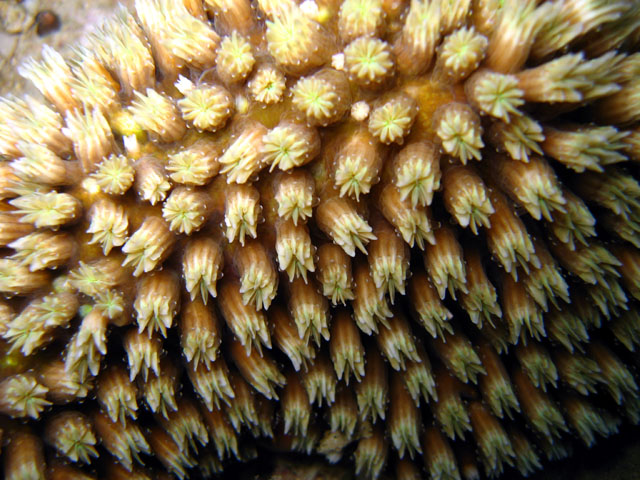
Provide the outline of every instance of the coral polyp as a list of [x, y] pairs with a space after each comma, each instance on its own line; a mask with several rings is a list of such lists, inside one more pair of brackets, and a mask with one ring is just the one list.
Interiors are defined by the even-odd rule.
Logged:
[[0, 98], [0, 434], [8, 440], [2, 454], [6, 479], [76, 478], [214, 478], [245, 471], [242, 462], [260, 464], [261, 474], [281, 467], [283, 453], [323, 463], [327, 478], [397, 478], [401, 480], [528, 476], [553, 460], [568, 456], [574, 443], [589, 446], [640, 420], [636, 349], [640, 343], [640, 278], [639, 87], [640, 7], [632, 1], [438, 0], [135, 0], [132, 13], [123, 7], [67, 53], [44, 47], [41, 58], [28, 59], [18, 70], [42, 95]]

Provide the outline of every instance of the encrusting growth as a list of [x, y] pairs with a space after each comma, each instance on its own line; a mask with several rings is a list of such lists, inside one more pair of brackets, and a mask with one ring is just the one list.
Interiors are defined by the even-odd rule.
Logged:
[[[49, 46], [17, 68], [37, 96], [0, 97], [0, 432], [6, 479], [116, 479], [213, 478], [219, 475], [286, 475], [339, 477], [350, 467], [358, 479], [451, 480], [527, 476], [571, 452], [572, 436], [589, 447], [629, 423], [640, 423], [640, 390], [633, 356], [640, 343], [640, 188], [637, 165], [640, 160], [640, 7], [630, 0], [134, 0], [132, 12], [121, 6], [84, 40], [60, 53]], [[300, 470], [288, 460], [303, 457]]]

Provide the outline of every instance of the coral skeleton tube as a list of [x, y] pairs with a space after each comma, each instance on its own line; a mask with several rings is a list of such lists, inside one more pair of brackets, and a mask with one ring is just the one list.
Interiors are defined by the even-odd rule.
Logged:
[[143, 200], [149, 201], [153, 205], [165, 199], [167, 195], [167, 191], [171, 188], [167, 174], [163, 165], [155, 157], [144, 157], [138, 162], [136, 167], [134, 187], [139, 197]]
[[453, 315], [445, 306], [442, 302], [438, 292], [427, 275], [422, 271], [415, 272], [409, 284], [409, 296], [411, 300], [413, 309], [415, 310], [416, 318], [432, 337], [442, 336], [445, 331], [453, 334], [453, 329], [449, 321]]
[[284, 420], [284, 432], [287, 433], [291, 432], [296, 435], [306, 435], [311, 414], [311, 410], [307, 394], [302, 385], [296, 373], [291, 373], [288, 377], [283, 392], [282, 405]]
[[565, 302], [569, 302], [569, 288], [567, 283], [561, 273], [558, 266], [549, 252], [541, 242], [535, 242], [536, 253], [542, 265], [539, 269], [531, 271], [529, 275], [523, 280], [528, 293], [545, 312], [549, 310], [548, 304], [551, 303], [556, 307], [560, 298]]
[[255, 68], [254, 73], [248, 83], [249, 91], [251, 95], [256, 101], [266, 105], [274, 104], [281, 101], [286, 87], [284, 75], [275, 67], [271, 65], [262, 65]]
[[194, 2], [202, 8], [211, 9], [216, 18], [222, 22], [226, 29], [233, 30], [238, 30], [244, 33], [248, 29], [253, 26], [253, 21], [250, 2], [247, 0], [243, 0], [235, 2], [227, 0], [205, 0], [204, 5], [200, 5], [200, 2]]
[[236, 138], [234, 138], [222, 155], [218, 160], [221, 166], [220, 173], [226, 174], [227, 183], [245, 184], [252, 176], [260, 171], [266, 164], [266, 160], [263, 145], [266, 129], [260, 122], [248, 122]]
[[443, 190], [445, 206], [449, 212], [458, 222], [463, 227], [469, 227], [473, 233], [477, 235], [479, 226], [491, 227], [489, 218], [495, 211], [488, 196], [487, 188], [479, 175], [469, 167], [454, 165], [444, 169], [443, 182]]
[[188, 235], [200, 229], [208, 216], [209, 198], [206, 194], [182, 188], [175, 188], [167, 199], [163, 208], [163, 217], [169, 224], [169, 228], [173, 231], [179, 233], [184, 233]]
[[565, 212], [564, 205], [567, 201], [563, 198], [561, 188], [551, 168], [545, 160], [536, 156], [532, 156], [527, 163], [511, 160], [498, 156], [492, 160], [497, 176], [497, 181], [503, 190], [517, 203], [522, 206], [538, 221], [542, 217], [551, 222], [554, 211]]
[[38, 373], [38, 379], [41, 384], [48, 389], [47, 395], [53, 404], [66, 404], [87, 396], [89, 389], [93, 386], [91, 382], [83, 382], [77, 373], [73, 372], [67, 372], [63, 360], [58, 360], [42, 366]]
[[628, 369], [617, 356], [601, 344], [594, 342], [589, 348], [589, 354], [597, 363], [604, 377], [610, 380], [606, 384], [607, 389], [612, 397], [618, 404], [622, 403], [624, 398], [637, 396], [638, 387], [635, 380]]
[[442, 431], [452, 440], [465, 437], [465, 432], [470, 431], [471, 427], [468, 410], [463, 401], [461, 394], [463, 390], [461, 383], [444, 371], [439, 371], [436, 376], [437, 384], [436, 390], [437, 400], [434, 405], [434, 416]]
[[193, 449], [197, 449], [197, 443], [203, 446], [208, 443], [209, 436], [201, 415], [195, 403], [187, 398], [180, 399], [179, 405], [175, 412], [171, 412], [167, 417], [162, 418], [159, 422], [176, 443], [183, 450], [187, 450], [189, 446]]
[[435, 381], [430, 362], [425, 350], [420, 345], [417, 348], [418, 361], [411, 361], [407, 363], [407, 367], [403, 375], [406, 386], [415, 403], [419, 406], [421, 397], [427, 402], [431, 400], [437, 401], [438, 397], [435, 387]]
[[198, 129], [206, 131], [214, 132], [225, 126], [228, 119], [232, 114], [234, 109], [233, 99], [228, 91], [222, 87], [217, 85], [210, 85], [202, 84], [197, 86], [181, 78], [176, 84], [176, 88], [180, 89], [183, 93], [185, 97], [177, 102], [179, 108], [183, 119], [191, 124]]
[[316, 353], [314, 348], [302, 338], [298, 335], [297, 328], [289, 314], [283, 309], [275, 305], [269, 312], [269, 320], [273, 330], [273, 341], [278, 348], [288, 356], [296, 371], [300, 371], [302, 366], [307, 367], [306, 376], [309, 376], [309, 363], [314, 360]]
[[137, 417], [138, 406], [137, 399], [137, 389], [135, 385], [131, 383], [125, 370], [121, 367], [113, 367], [108, 370], [104, 371], [97, 380], [97, 399], [112, 422], [119, 422], [124, 425], [127, 417], [135, 420]]
[[38, 418], [40, 414], [50, 402], [45, 399], [48, 389], [37, 381], [34, 375], [28, 374], [19, 374], [5, 378], [0, 384], [0, 411], [6, 415], [13, 417], [25, 417]]
[[488, 42], [485, 36], [475, 32], [474, 28], [463, 27], [448, 35], [443, 41], [438, 52], [438, 56], [434, 70], [455, 82], [463, 80], [475, 71], [485, 56]]
[[356, 267], [354, 273], [354, 281], [355, 281], [353, 306], [354, 312], [354, 317], [358, 326], [365, 334], [370, 335], [379, 331], [378, 322], [386, 326], [388, 322], [387, 318], [392, 317], [393, 314], [389, 308], [384, 292], [376, 288], [374, 281], [366, 264], [359, 263]]
[[245, 79], [251, 71], [255, 62], [250, 43], [235, 31], [231, 35], [223, 38], [218, 48], [216, 59], [216, 71], [218, 75], [225, 84], [230, 84], [239, 82]]
[[270, 333], [267, 326], [264, 312], [255, 310], [255, 306], [245, 303], [242, 292], [242, 287], [227, 280], [221, 287], [219, 304], [224, 319], [227, 325], [236, 338], [246, 350], [248, 355], [250, 351], [257, 350], [261, 355], [263, 346], [271, 349], [271, 344]]
[[142, 128], [157, 136], [159, 140], [165, 143], [170, 143], [182, 137], [186, 131], [186, 126], [175, 105], [169, 98], [159, 94], [154, 89], [147, 89], [145, 94], [136, 91], [136, 96], [130, 108], [131, 113], [135, 122], [139, 124]]
[[201, 186], [206, 184], [218, 173], [220, 166], [218, 161], [220, 152], [216, 144], [206, 140], [201, 140], [188, 147], [181, 150], [169, 156], [166, 168], [171, 179], [178, 183], [190, 186]]
[[376, 238], [372, 231], [371, 227], [364, 218], [358, 214], [352, 203], [344, 199], [335, 197], [319, 203], [316, 213], [319, 227], [338, 245], [351, 257], [355, 256], [355, 248], [366, 254], [366, 246], [369, 241]]
[[139, 229], [134, 232], [123, 246], [122, 251], [128, 255], [123, 265], [131, 265], [135, 267], [134, 276], [138, 276], [151, 271], [169, 255], [174, 238], [165, 222], [158, 217], [148, 217], [142, 224]]
[[460, 475], [458, 469], [455, 456], [448, 441], [440, 431], [435, 427], [427, 427], [423, 436], [422, 444], [425, 454], [423, 458], [425, 466], [428, 470], [443, 478], [459, 479]]
[[299, 277], [307, 281], [308, 272], [315, 272], [314, 257], [315, 249], [311, 241], [308, 228], [304, 224], [296, 225], [290, 220], [279, 222], [276, 228], [276, 251], [278, 255], [278, 261], [280, 270], [286, 272], [290, 281]]
[[377, 349], [372, 347], [366, 350], [366, 361], [364, 373], [362, 380], [356, 386], [356, 396], [358, 407], [359, 415], [362, 420], [369, 418], [375, 423], [379, 419], [384, 421], [386, 416], [387, 406], [389, 399], [388, 373], [385, 363]]
[[384, 28], [384, 17], [385, 13], [382, 0], [347, 0], [342, 3], [339, 11], [338, 24], [340, 35], [345, 42], [353, 39], [357, 37], [364, 37], [381, 33]]
[[503, 318], [507, 325], [510, 335], [510, 339], [513, 344], [518, 343], [519, 337], [525, 344], [529, 336], [538, 339], [545, 336], [544, 324], [542, 314], [534, 301], [527, 293], [525, 288], [522, 284], [515, 281], [511, 275], [504, 274], [502, 285], [503, 309]]
[[142, 388], [142, 395], [147, 405], [152, 412], [158, 413], [164, 417], [166, 417], [170, 411], [175, 411], [177, 407], [175, 396], [177, 385], [179, 378], [177, 369], [170, 363], [165, 360], [161, 362], [159, 375], [149, 375]]
[[299, 171], [295, 171], [289, 174], [280, 176], [276, 184], [274, 196], [278, 205], [278, 216], [286, 220], [291, 219], [296, 227], [299, 221], [303, 222], [312, 216], [312, 211], [315, 201], [315, 184], [312, 177], [305, 172]]
[[494, 417], [478, 402], [474, 402], [469, 406], [471, 419], [475, 436], [481, 451], [481, 457], [485, 470], [488, 473], [493, 472], [497, 473], [501, 472], [504, 464], [512, 465], [515, 454], [508, 436], [498, 420]]
[[270, 164], [270, 171], [274, 170], [277, 166], [280, 170], [286, 171], [310, 162], [313, 158], [317, 156], [320, 150], [320, 139], [317, 130], [313, 127], [305, 126], [296, 122], [287, 121], [283, 121], [264, 135], [262, 139], [263, 143], [263, 149], [266, 163]]
[[90, 372], [91, 376], [97, 376], [99, 370], [102, 357], [107, 353], [106, 334], [108, 319], [105, 314], [97, 309], [94, 309], [84, 317], [78, 331], [72, 338], [68, 346], [65, 358], [65, 369], [72, 372], [77, 371], [80, 379], [84, 380]]
[[91, 420], [86, 416], [78, 412], [69, 411], [63, 412], [49, 420], [45, 429], [44, 436], [45, 442], [52, 445], [60, 454], [65, 456], [74, 462], [90, 463], [91, 457], [96, 457], [98, 454], [94, 447], [97, 443]]
[[103, 252], [106, 256], [115, 247], [121, 247], [127, 240], [129, 223], [128, 217], [124, 208], [109, 200], [105, 199], [99, 201], [94, 204], [89, 212], [91, 219], [91, 224], [87, 232], [94, 235], [89, 243], [96, 243], [102, 245]]
[[171, 327], [179, 306], [179, 286], [176, 278], [171, 273], [165, 272], [157, 272], [146, 275], [142, 280], [135, 299], [134, 305], [137, 315], [138, 330], [141, 332], [145, 331], [150, 335], [157, 330], [165, 337], [167, 329]]
[[509, 122], [512, 116], [520, 116], [522, 113], [519, 109], [525, 102], [523, 98], [524, 92], [518, 88], [518, 81], [515, 76], [503, 74], [485, 69], [481, 69], [472, 74], [470, 78], [465, 82], [465, 92], [471, 105], [482, 113]]
[[461, 304], [468, 314], [473, 323], [481, 329], [484, 321], [488, 322], [489, 325], [493, 325], [493, 317], [502, 318], [502, 311], [497, 299], [496, 289], [490, 281], [484, 269], [482, 259], [477, 251], [470, 249], [465, 252], [466, 270], [467, 276], [466, 281], [468, 292], [462, 295]]
[[258, 416], [257, 403], [253, 396], [251, 388], [242, 378], [239, 374], [234, 374], [231, 379], [231, 387], [235, 394], [233, 403], [225, 406], [225, 412], [235, 431], [239, 434], [243, 426], [254, 430], [259, 422]]
[[343, 434], [348, 438], [353, 438], [357, 422], [357, 409], [355, 399], [352, 392], [348, 389], [344, 388], [339, 388], [336, 397], [335, 402], [331, 405], [329, 414], [331, 431], [335, 432], [339, 432]]
[[295, 3], [291, 8], [284, 8], [280, 11], [273, 13], [273, 19], [266, 22], [266, 38], [269, 52], [275, 60], [287, 73], [302, 74], [313, 68], [323, 64], [327, 59], [330, 41], [321, 25], [305, 15]]
[[572, 396], [567, 396], [564, 400], [564, 407], [567, 412], [570, 423], [584, 443], [588, 446], [592, 446], [595, 442], [595, 433], [605, 437], [618, 432], [618, 423], [617, 419], [602, 414], [586, 400], [580, 397]]
[[25, 432], [16, 432], [13, 436], [7, 448], [4, 469], [5, 477], [9, 480], [19, 480], [25, 478], [45, 478], [46, 463], [45, 462], [42, 442], [39, 437], [31, 433]]
[[403, 458], [407, 452], [411, 458], [416, 455], [422, 452], [419, 437], [420, 414], [418, 409], [411, 397], [402, 380], [399, 376], [394, 375], [391, 385], [389, 416], [389, 425], [391, 433], [392, 442], [397, 451], [400, 458]]
[[221, 340], [221, 335], [219, 323], [214, 312], [206, 307], [200, 300], [187, 303], [184, 307], [181, 313], [180, 321], [181, 343], [187, 361], [192, 362], [195, 369], [201, 361], [208, 366], [212, 362], [216, 360]]
[[24, 64], [19, 68], [19, 74], [25, 78], [33, 82], [46, 98], [55, 105], [57, 110], [62, 113], [78, 108], [79, 106], [71, 91], [70, 84], [73, 78], [71, 70], [62, 55], [50, 47], [45, 45], [42, 51], [43, 61], [39, 63], [31, 59]]
[[366, 37], [360, 37], [355, 40], [345, 47], [345, 69], [356, 83], [366, 88], [376, 87], [383, 83], [393, 74], [394, 68], [394, 62], [390, 46], [385, 42], [376, 38]]
[[541, 156], [543, 152], [540, 145], [545, 139], [543, 132], [543, 127], [537, 122], [526, 114], [512, 118], [507, 124], [501, 121], [494, 122], [491, 126], [488, 133], [490, 143], [500, 152], [507, 152], [512, 159], [517, 161], [528, 162], [530, 156], [534, 152]]
[[187, 469], [196, 464], [187, 451], [181, 451], [179, 446], [174, 442], [168, 434], [158, 427], [149, 434], [149, 442], [152, 450], [167, 470], [173, 473], [182, 479], [185, 478]]
[[32, 193], [20, 196], [10, 201], [10, 204], [16, 208], [16, 212], [22, 215], [20, 221], [26, 223], [31, 223], [37, 228], [45, 227], [55, 228], [72, 222], [77, 219], [81, 212], [81, 206], [77, 199], [68, 194], [62, 193], [48, 192], [50, 193]]
[[374, 227], [374, 231], [377, 238], [371, 242], [370, 253], [370, 268], [374, 282], [377, 289], [388, 292], [392, 304], [394, 303], [396, 291], [400, 295], [405, 296], [405, 287], [409, 264], [408, 249], [406, 245], [402, 240], [390, 227], [386, 222], [380, 221]]
[[440, 35], [442, 13], [440, 2], [424, 0], [412, 0], [408, 10], [406, 20], [402, 29], [401, 34], [394, 47], [398, 62], [399, 70], [404, 74], [419, 74], [426, 70], [431, 64]]
[[17, 145], [23, 156], [15, 160], [10, 163], [11, 171], [22, 180], [53, 186], [74, 184], [79, 178], [78, 162], [64, 160], [44, 145], [21, 142]]
[[480, 389], [493, 414], [499, 418], [503, 418], [505, 412], [512, 419], [513, 412], [519, 412], [520, 408], [510, 379], [508, 375], [505, 367], [496, 352], [488, 344], [481, 344], [479, 348], [479, 352], [487, 372], [486, 376], [481, 377], [480, 382]]
[[309, 397], [310, 403], [317, 403], [321, 407], [323, 404], [330, 405], [335, 401], [336, 390], [338, 381], [336, 377], [334, 369], [328, 355], [320, 352], [316, 357], [314, 362], [310, 366], [303, 378], [304, 385]]
[[351, 260], [344, 250], [335, 244], [325, 243], [318, 248], [317, 278], [322, 285], [323, 294], [330, 299], [333, 305], [337, 305], [338, 303], [345, 304], [347, 300], [354, 300]]
[[355, 453], [356, 475], [360, 474], [370, 478], [377, 478], [385, 465], [387, 458], [388, 446], [385, 441], [383, 433], [379, 427], [374, 427], [373, 433], [370, 437], [359, 440]]
[[297, 327], [300, 338], [307, 340], [312, 340], [319, 346], [322, 338], [329, 341], [330, 336], [328, 324], [329, 322], [329, 314], [327, 301], [319, 292], [315, 283], [310, 282], [306, 282], [301, 278], [297, 278], [290, 283], [290, 292], [289, 309]]
[[561, 380], [567, 383], [581, 394], [586, 396], [596, 391], [596, 384], [605, 382], [601, 374], [600, 368], [595, 361], [582, 355], [572, 355], [565, 351], [559, 350], [554, 355], [555, 362], [558, 368]]
[[279, 372], [275, 363], [265, 355], [262, 359], [254, 348], [249, 354], [238, 341], [234, 341], [232, 345], [231, 354], [236, 365], [245, 379], [260, 393], [269, 399], [273, 398], [277, 399], [278, 395], [275, 389], [276, 386], [283, 386], [286, 382], [286, 378]]
[[522, 475], [526, 476], [533, 472], [542, 468], [539, 456], [532, 442], [520, 431], [513, 428], [508, 428], [507, 431], [515, 456], [515, 466]]
[[349, 136], [341, 147], [333, 166], [336, 188], [340, 188], [340, 197], [349, 196], [359, 201], [361, 195], [370, 193], [371, 188], [379, 181], [379, 174], [382, 164], [382, 152], [376, 141], [367, 130], [361, 129]]
[[197, 368], [189, 368], [187, 372], [195, 391], [201, 398], [205, 406], [209, 411], [219, 407], [221, 403], [230, 404], [235, 396], [230, 383], [228, 368], [223, 358], [219, 358], [207, 367], [204, 363], [200, 363]]
[[92, 417], [95, 430], [99, 437], [101, 442], [110, 453], [130, 472], [133, 467], [133, 461], [140, 462], [139, 453], [150, 453], [150, 447], [142, 433], [135, 423], [128, 422], [123, 426], [119, 423], [112, 422], [107, 416], [102, 413], [97, 413]]
[[417, 205], [426, 206], [432, 203], [434, 192], [439, 189], [441, 178], [439, 163], [439, 156], [435, 145], [429, 142], [417, 142], [408, 144], [399, 152], [393, 161], [392, 166], [394, 173], [394, 184], [400, 192], [402, 201], [410, 200], [411, 205], [414, 209]]
[[432, 341], [432, 344], [439, 357], [458, 379], [466, 384], [470, 379], [473, 384], [477, 383], [478, 375], [487, 373], [477, 353], [468, 339], [461, 334], [457, 333], [455, 334], [445, 334], [441, 337]]
[[185, 285], [190, 294], [192, 301], [199, 295], [202, 300], [206, 305], [210, 295], [215, 298], [217, 295], [217, 280], [222, 276], [223, 256], [219, 245], [212, 239], [203, 237], [199, 237], [190, 241], [185, 248], [183, 259], [183, 272], [185, 280]]
[[489, 41], [487, 56], [487, 64], [491, 69], [504, 73], [509, 73], [519, 70], [525, 62], [531, 49], [536, 35], [545, 21], [545, 17], [551, 8], [549, 3], [536, 7], [536, 2], [529, 0], [521, 2], [508, 0], [502, 7], [499, 12], [495, 13], [495, 21]]
[[444, 299], [447, 291], [455, 301], [457, 291], [464, 293], [468, 293], [466, 285], [466, 273], [465, 269], [462, 249], [452, 231], [444, 226], [434, 232], [435, 240], [435, 244], [427, 246], [424, 258], [425, 267], [439, 294], [440, 299]]
[[246, 236], [257, 237], [257, 225], [261, 209], [259, 201], [259, 193], [255, 188], [248, 186], [241, 185], [239, 186], [231, 186], [225, 199], [225, 215], [224, 222], [226, 229], [225, 235], [229, 242], [233, 242], [237, 239], [241, 245], [244, 245]]
[[392, 185], [388, 185], [383, 187], [378, 199], [378, 204], [381, 212], [388, 222], [392, 224], [401, 235], [404, 241], [412, 248], [415, 243], [421, 249], [425, 249], [425, 240], [431, 244], [435, 243], [432, 222], [429, 211], [426, 207], [414, 206], [406, 197], [403, 201], [401, 192]]
[[256, 310], [268, 309], [277, 291], [278, 282], [275, 267], [272, 262], [268, 257], [267, 252], [262, 245], [254, 241], [250, 241], [239, 249], [236, 256], [235, 262], [240, 278], [240, 291], [244, 305], [254, 305]]
[[540, 266], [539, 260], [535, 254], [535, 248], [525, 226], [503, 196], [494, 191], [490, 193], [490, 199], [495, 211], [489, 219], [492, 226], [487, 232], [487, 240], [489, 249], [499, 260], [506, 271], [517, 279], [517, 273], [516, 268], [519, 264], [526, 272], [530, 270], [529, 264], [535, 268]]
[[412, 361], [416, 362], [420, 361], [417, 349], [409, 323], [405, 317], [397, 311], [381, 328], [376, 339], [381, 352], [387, 359], [394, 370], [406, 370], [406, 361]]
[[332, 360], [339, 381], [343, 379], [348, 386], [351, 375], [360, 383], [365, 372], [365, 357], [364, 348], [360, 340], [360, 335], [355, 323], [349, 314], [346, 311], [342, 310], [336, 314], [332, 320], [332, 324], [330, 342], [330, 348]]
[[341, 119], [351, 104], [347, 78], [342, 72], [332, 69], [323, 69], [313, 75], [301, 78], [292, 89], [293, 104], [309, 125], [327, 126]]
[[460, 159], [464, 166], [469, 159], [482, 160], [482, 155], [481, 150], [484, 145], [482, 138], [482, 129], [479, 118], [468, 105], [459, 103], [452, 103], [441, 106], [434, 115], [433, 122], [438, 136], [445, 152]]
[[389, 144], [393, 143], [402, 144], [406, 136], [408, 135], [417, 114], [417, 106], [415, 100], [406, 94], [401, 93], [392, 94], [372, 110], [369, 116], [368, 127], [371, 134], [385, 144]]
[[135, 171], [129, 158], [123, 155], [116, 155], [112, 154], [98, 165], [97, 170], [93, 176], [101, 190], [105, 193], [109, 194], [122, 195], [133, 185]]
[[568, 429], [561, 412], [548, 395], [536, 388], [522, 371], [516, 371], [513, 375], [513, 379], [518, 396], [519, 401], [525, 417], [534, 429], [548, 437], [559, 437], [563, 431], [567, 431]]

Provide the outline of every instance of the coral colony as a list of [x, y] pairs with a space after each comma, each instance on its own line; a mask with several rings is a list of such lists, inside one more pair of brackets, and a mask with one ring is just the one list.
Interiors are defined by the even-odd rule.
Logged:
[[640, 342], [640, 185], [636, 180], [640, 158], [640, 25], [640, 3], [629, 0], [304, 0], [137, 0], [131, 12], [121, 7], [94, 32], [62, 55], [50, 48], [20, 66], [19, 73], [37, 87], [43, 98], [10, 96], [0, 99], [0, 328], [3, 356], [0, 396], [4, 473], [7, 480], [207, 478], [267, 452], [296, 452], [351, 466], [357, 478], [452, 479], [528, 475], [582, 443], [590, 446], [640, 418], [633, 352]]

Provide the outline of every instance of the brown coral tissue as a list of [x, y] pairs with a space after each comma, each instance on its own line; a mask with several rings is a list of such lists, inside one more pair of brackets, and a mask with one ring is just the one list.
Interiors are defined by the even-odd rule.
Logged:
[[[331, 478], [469, 479], [525, 476], [640, 421], [636, 349], [640, 343], [640, 19], [640, 2], [630, 0], [135, 0], [131, 12], [122, 6], [81, 41], [58, 52], [50, 47], [18, 68], [41, 95], [0, 97], [0, 428], [5, 479], [214, 479], [259, 463], [277, 478], [318, 478], [324, 468], [337, 468]], [[301, 473], [291, 473], [290, 458], [303, 460]]]

